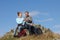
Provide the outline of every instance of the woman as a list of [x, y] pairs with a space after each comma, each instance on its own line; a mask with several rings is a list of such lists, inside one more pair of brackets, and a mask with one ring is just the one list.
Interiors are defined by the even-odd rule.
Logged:
[[[16, 22], [17, 22], [17, 27], [14, 34], [14, 37], [20, 36], [20, 35], [16, 35], [17, 34], [17, 30], [19, 30], [20, 33], [19, 34], [21, 33], [21, 30], [18, 29], [21, 29], [21, 27], [23, 27], [24, 24], [24, 18], [22, 17], [22, 12], [19, 12], [17, 13], [18, 17], [16, 18]], [[22, 35], [22, 34], [21, 35]]]

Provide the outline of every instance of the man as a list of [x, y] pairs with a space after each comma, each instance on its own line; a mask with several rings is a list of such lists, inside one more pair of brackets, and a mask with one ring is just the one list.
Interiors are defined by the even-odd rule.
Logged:
[[26, 25], [29, 30], [29, 34], [31, 35], [35, 33], [35, 27], [33, 27], [33, 24], [32, 17], [30, 16], [28, 11], [26, 11], [25, 14], [25, 23], [26, 21], [25, 27]]
[[32, 23], [32, 17], [30, 16], [28, 11], [26, 11], [25, 14], [25, 21], [29, 23]]
[[39, 35], [41, 30], [42, 29], [35, 28], [33, 25], [32, 17], [30, 16], [28, 11], [26, 11], [25, 14], [26, 18], [25, 16], [25, 20], [26, 24], [25, 25], [29, 30], [30, 35], [34, 34]]

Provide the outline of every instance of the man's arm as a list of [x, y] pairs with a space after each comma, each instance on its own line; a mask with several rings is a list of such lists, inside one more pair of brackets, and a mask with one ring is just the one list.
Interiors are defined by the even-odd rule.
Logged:
[[28, 17], [29, 19], [28, 20], [32, 21], [32, 17]]
[[28, 17], [28, 23], [32, 23], [32, 17]]

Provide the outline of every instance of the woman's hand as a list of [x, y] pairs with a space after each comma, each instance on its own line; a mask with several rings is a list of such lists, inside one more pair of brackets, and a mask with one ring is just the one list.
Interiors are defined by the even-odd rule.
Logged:
[[30, 25], [33, 26], [32, 22]]

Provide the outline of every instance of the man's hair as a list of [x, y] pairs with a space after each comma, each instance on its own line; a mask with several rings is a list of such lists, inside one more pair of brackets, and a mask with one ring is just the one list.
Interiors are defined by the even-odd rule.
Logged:
[[27, 11], [24, 12], [29, 14], [29, 12]]
[[22, 12], [17, 12], [18, 17], [19, 15], [19, 14]]

